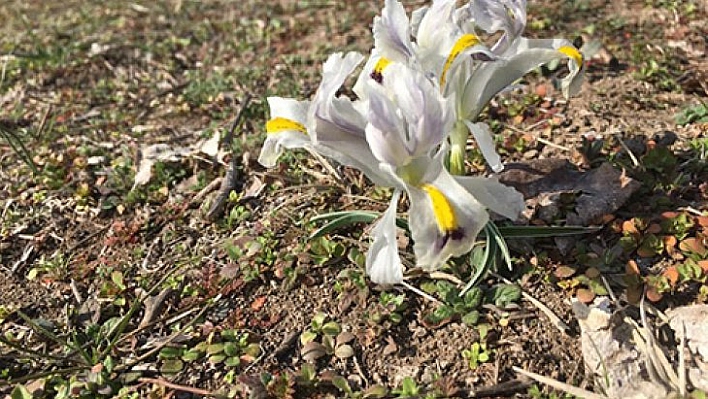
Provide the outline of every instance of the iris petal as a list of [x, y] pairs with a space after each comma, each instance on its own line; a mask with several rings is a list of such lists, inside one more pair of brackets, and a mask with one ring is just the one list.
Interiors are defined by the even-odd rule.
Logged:
[[266, 128], [267, 134], [266, 139], [261, 149], [258, 160], [264, 167], [274, 167], [278, 159], [282, 154], [285, 149], [289, 149], [302, 148], [310, 144], [310, 140], [306, 126], [307, 113], [310, 106], [310, 102], [278, 97], [270, 97], [266, 100], [269, 102], [271, 118], [266, 124]]
[[439, 268], [451, 257], [463, 255], [471, 250], [474, 244], [478, 233], [488, 221], [488, 214], [481, 204], [445, 170], [441, 170], [440, 174], [433, 180], [418, 187], [411, 186], [407, 187], [411, 203], [409, 211], [409, 225], [414, 243], [414, 250], [416, 257], [417, 265], [428, 270], [433, 270]]
[[395, 284], [403, 282], [403, 268], [400, 257], [398, 253], [398, 245], [396, 233], [396, 214], [397, 204], [400, 197], [400, 191], [396, 190], [386, 211], [383, 216], [376, 224], [373, 229], [372, 233], [374, 240], [369, 249], [366, 258], [366, 271], [372, 281], [378, 284]]

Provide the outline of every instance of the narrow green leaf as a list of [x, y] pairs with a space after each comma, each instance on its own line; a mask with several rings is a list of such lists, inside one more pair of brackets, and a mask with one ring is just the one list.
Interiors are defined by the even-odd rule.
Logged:
[[10, 394], [10, 398], [13, 399], [31, 399], [34, 397], [33, 396], [27, 389], [24, 385], [19, 384], [15, 386], [15, 387]]
[[[380, 213], [368, 211], [340, 211], [317, 215], [309, 220], [312, 222], [329, 221], [315, 231], [310, 235], [309, 239], [313, 239], [321, 237], [338, 229], [356, 223], [373, 223], [380, 215]], [[408, 230], [408, 225], [406, 220], [401, 218], [397, 218], [396, 223], [399, 228]]]
[[595, 232], [599, 230], [599, 227], [567, 226], [496, 226], [497, 229], [501, 236], [508, 239], [511, 238], [542, 238], [568, 236]]

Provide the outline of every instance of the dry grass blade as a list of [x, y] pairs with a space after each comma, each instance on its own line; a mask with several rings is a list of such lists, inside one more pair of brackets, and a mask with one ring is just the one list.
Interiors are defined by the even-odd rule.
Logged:
[[515, 366], [511, 368], [516, 372], [528, 377], [540, 383], [547, 385], [575, 396], [587, 399], [607, 399], [607, 396], [599, 395], [593, 392], [585, 390], [563, 382], [531, 372], [525, 370]]

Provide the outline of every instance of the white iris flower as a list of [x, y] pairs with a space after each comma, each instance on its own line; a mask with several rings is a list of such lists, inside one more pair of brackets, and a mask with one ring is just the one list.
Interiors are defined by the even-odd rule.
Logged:
[[464, 170], [464, 147], [469, 130], [473, 135], [486, 159], [494, 171], [502, 171], [503, 165], [494, 147], [491, 132], [486, 124], [477, 122], [477, 118], [489, 101], [496, 95], [514, 82], [543, 64], [562, 59], [568, 59], [569, 74], [561, 82], [564, 97], [568, 98], [579, 91], [583, 75], [583, 55], [566, 39], [530, 39], [520, 36], [526, 24], [526, 0], [475, 0], [467, 6], [468, 12], [461, 14], [470, 16], [476, 26], [491, 34], [502, 31], [502, 37], [490, 48], [496, 58], [479, 62], [465, 64], [454, 71], [455, 88], [450, 90], [450, 95], [454, 97], [458, 110], [458, 121], [451, 135], [451, 170]]
[[[445, 141], [455, 119], [451, 105], [442, 95], [438, 85], [428, 79], [419, 71], [398, 63], [394, 63], [387, 67], [387, 76], [381, 84], [371, 80], [367, 86], [369, 106], [366, 136], [372, 152], [378, 161], [379, 167], [395, 188], [391, 204], [372, 232], [374, 240], [367, 255], [367, 272], [375, 283], [392, 284], [402, 282], [402, 267], [397, 248], [395, 218], [398, 199], [402, 190], [406, 191], [410, 200], [409, 224], [417, 266], [430, 270], [438, 269], [451, 257], [463, 255], [471, 250], [477, 235], [489, 219], [485, 206], [505, 216], [516, 218], [524, 205], [520, 193], [491, 179], [457, 177], [451, 175], [443, 165], [447, 145]], [[473, 194], [481, 193], [479, 200]]]
[[[387, 66], [392, 62], [401, 62], [421, 70], [430, 78], [438, 81], [443, 93], [454, 101], [457, 118], [450, 133], [450, 164], [453, 174], [463, 174], [466, 141], [469, 133], [473, 135], [481, 152], [492, 169], [497, 173], [504, 168], [496, 151], [491, 131], [486, 124], [476, 120], [486, 105], [494, 96], [538, 66], [560, 59], [568, 59], [570, 72], [562, 82], [563, 92], [566, 98], [578, 92], [582, 78], [583, 55], [565, 39], [528, 39], [521, 36], [526, 24], [526, 0], [476, 0], [456, 9], [456, 0], [434, 0], [431, 6], [415, 10], [410, 20], [398, 0], [387, 0], [381, 16], [374, 19], [374, 49], [354, 90], [361, 99], [365, 97], [362, 80], [373, 79], [381, 82]], [[475, 28], [491, 34], [502, 31], [501, 37], [488, 49], [477, 36]]]
[[367, 124], [364, 114], [365, 104], [355, 102], [344, 96], [336, 97], [336, 92], [364, 58], [361, 54], [351, 52], [344, 55], [338, 53], [332, 54], [323, 65], [322, 81], [312, 101], [301, 101], [277, 97], [268, 97], [271, 118], [266, 124], [266, 139], [261, 150], [259, 161], [264, 167], [273, 167], [284, 149], [307, 148], [332, 158], [345, 165], [360, 169], [376, 183], [386, 185], [385, 181], [379, 178], [380, 173], [376, 168], [377, 162], [368, 148], [364, 130]]

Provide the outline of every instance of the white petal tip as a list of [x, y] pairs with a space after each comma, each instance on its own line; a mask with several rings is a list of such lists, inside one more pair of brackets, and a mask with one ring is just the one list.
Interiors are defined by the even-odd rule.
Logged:
[[504, 165], [500, 163], [497, 163], [490, 166], [493, 172], [498, 173], [502, 172], [504, 169]]

